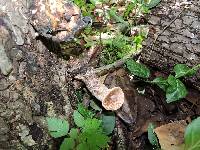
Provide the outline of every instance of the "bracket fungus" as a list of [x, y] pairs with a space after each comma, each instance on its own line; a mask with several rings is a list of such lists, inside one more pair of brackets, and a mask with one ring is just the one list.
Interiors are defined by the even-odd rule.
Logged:
[[54, 41], [60, 42], [69, 41], [73, 40], [74, 36], [77, 34], [92, 21], [90, 17], [82, 17], [81, 12], [81, 11], [76, 5], [69, 1], [59, 0], [34, 0], [33, 5], [31, 11], [31, 23], [34, 28], [38, 34], [43, 36]]
[[111, 110], [113, 111], [118, 109], [123, 105], [125, 98], [123, 90], [119, 87], [116, 87], [109, 89], [102, 83], [100, 81], [96, 75], [95, 75], [94, 71], [88, 71], [87, 73], [83, 75], [81, 74], [77, 75], [75, 78], [83, 81], [88, 89], [91, 93], [94, 96], [99, 100], [102, 102], [102, 106], [107, 110]]

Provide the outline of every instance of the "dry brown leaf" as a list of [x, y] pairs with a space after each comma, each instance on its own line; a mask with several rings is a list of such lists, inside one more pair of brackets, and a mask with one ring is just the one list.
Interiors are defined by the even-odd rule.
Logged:
[[185, 120], [184, 122], [183, 120], [181, 121], [179, 121], [160, 126], [155, 129], [154, 130], [159, 140], [160, 145], [162, 150], [183, 150], [184, 136], [185, 129], [187, 125]]

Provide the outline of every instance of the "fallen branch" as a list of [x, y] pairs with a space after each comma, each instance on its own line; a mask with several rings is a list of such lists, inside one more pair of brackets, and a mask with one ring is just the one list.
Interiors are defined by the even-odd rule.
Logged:
[[94, 71], [95, 70], [89, 70], [91, 71], [87, 71], [84, 75], [82, 74], [77, 75], [75, 78], [83, 81], [88, 89], [92, 94], [94, 96], [99, 100], [102, 102], [102, 106], [107, 110], [116, 110], [120, 108], [123, 105], [125, 97], [124, 98], [124, 93], [120, 87], [115, 87], [111, 89], [109, 89], [102, 83], [100, 81], [96, 75]]
[[121, 67], [125, 62], [127, 59], [136, 57], [140, 54], [141, 50], [135, 53], [132, 53], [125, 57], [119, 60], [118, 60], [115, 62], [111, 64], [104, 66], [94, 69], [94, 72], [99, 76], [101, 76], [109, 72]]

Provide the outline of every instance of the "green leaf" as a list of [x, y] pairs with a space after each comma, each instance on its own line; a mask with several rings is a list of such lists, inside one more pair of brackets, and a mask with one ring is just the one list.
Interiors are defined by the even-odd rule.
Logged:
[[72, 128], [69, 133], [70, 138], [75, 139], [77, 138], [78, 134], [78, 130], [74, 128]]
[[87, 119], [85, 120], [85, 124], [81, 131], [81, 132], [78, 137], [78, 139], [79, 143], [83, 143], [84, 144], [79, 146], [83, 148], [86, 142], [87, 148], [87, 149], [98, 150], [102, 148], [102, 149], [107, 147], [109, 141], [109, 137], [104, 134], [101, 124], [102, 124], [102, 121], [95, 118], [91, 119]]
[[173, 102], [185, 97], [186, 97], [187, 93], [186, 87], [185, 86], [180, 80], [175, 78], [174, 76], [170, 75], [169, 76], [167, 80], [169, 84], [169, 88], [168, 86], [166, 93], [167, 103]]
[[76, 110], [75, 110], [73, 114], [73, 116], [75, 124], [79, 127], [83, 127], [84, 125], [85, 120], [83, 116]]
[[158, 140], [155, 132], [154, 131], [155, 126], [151, 123], [148, 125], [148, 138], [151, 144], [157, 147], [159, 146]]
[[77, 147], [77, 150], [87, 150], [88, 148], [88, 144], [85, 142], [80, 143]]
[[126, 6], [128, 7], [126, 7], [123, 17], [124, 15], [124, 18], [128, 17], [129, 15], [133, 10], [136, 4], [131, 2]]
[[150, 0], [150, 2], [149, 3], [145, 5], [148, 9], [151, 9], [156, 6], [162, 1], [160, 0]]
[[199, 68], [199, 65], [196, 66], [191, 69], [185, 64], [177, 64], [176, 66], [175, 64], [174, 70], [176, 79], [177, 78], [178, 78], [186, 76], [192, 76], [196, 73]]
[[80, 134], [79, 139], [80, 137], [79, 141], [82, 143], [87, 143], [87, 149], [95, 150], [99, 150], [101, 147], [102, 149], [107, 147], [108, 146], [109, 138], [109, 137], [104, 134], [101, 130], [85, 130], [84, 132]]
[[138, 49], [142, 48], [142, 43], [144, 39], [142, 35], [138, 35], [134, 37], [134, 42], [136, 45], [136, 49]]
[[158, 77], [156, 78], [152, 81], [150, 82], [153, 83], [154, 83], [159, 86], [162, 90], [166, 91], [169, 85], [167, 81], [167, 80], [162, 77]]
[[75, 143], [74, 139], [70, 138], [65, 138], [62, 143], [60, 147], [60, 150], [74, 150], [75, 144]]
[[96, 132], [92, 134], [88, 137], [88, 139], [87, 143], [90, 145], [91, 149], [100, 149], [98, 148], [102, 149], [106, 148], [108, 145], [109, 139], [110, 138], [101, 132]]
[[109, 12], [110, 17], [113, 18], [116, 22], [121, 23], [125, 23], [126, 25], [126, 23], [123, 18], [123, 17], [118, 15], [117, 13], [117, 9], [114, 7], [112, 7]]
[[185, 143], [185, 150], [199, 150], [200, 148], [200, 117], [198, 117], [198, 118], [192, 121], [186, 128], [184, 137]]
[[103, 114], [102, 117], [102, 124], [104, 133], [107, 135], [111, 134], [113, 132], [115, 125], [115, 114], [113, 113], [106, 113], [108, 114]]
[[69, 129], [69, 125], [67, 121], [66, 120], [53, 117], [51, 118], [47, 117], [46, 120], [47, 118], [48, 129], [50, 133], [51, 136], [55, 138], [61, 137], [67, 135]]
[[126, 62], [126, 66], [130, 72], [132, 74], [142, 78], [148, 78], [150, 75], [150, 71], [145, 65], [135, 62], [134, 60], [128, 59]]
[[90, 110], [89, 110], [81, 103], [79, 104], [78, 105], [78, 109], [77, 109], [80, 114], [86, 119], [87, 118], [93, 118], [95, 114], [95, 113]]
[[84, 126], [83, 131], [87, 131], [91, 130], [92, 131], [96, 130], [96, 131], [100, 128], [102, 121], [95, 118], [91, 119], [89, 118], [85, 120], [85, 122]]

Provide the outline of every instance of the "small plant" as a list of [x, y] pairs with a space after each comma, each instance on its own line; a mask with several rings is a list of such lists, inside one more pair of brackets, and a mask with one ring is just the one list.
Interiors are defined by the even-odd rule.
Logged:
[[200, 148], [200, 117], [197, 118], [190, 123], [186, 128], [185, 132], [184, 137], [185, 150], [199, 150]]
[[[130, 54], [135, 52], [142, 47], [142, 42], [146, 37], [146, 33], [141, 33], [138, 29], [133, 29], [133, 28], [136, 24], [139, 15], [140, 16], [151, 11], [149, 10], [159, 4], [160, 0], [137, 0], [125, 1], [126, 10], [122, 12], [119, 11], [118, 2], [105, 0], [88, 0], [90, 1], [82, 0], [71, 0], [80, 7], [82, 12], [83, 16], [90, 16], [93, 20], [93, 26], [87, 27], [81, 35], [77, 41], [78, 43], [85, 42], [84, 46], [87, 48], [94, 46], [98, 44], [102, 46], [103, 50], [100, 55], [100, 64], [107, 65], [113, 63], [117, 60], [121, 59]], [[101, 38], [102, 33], [108, 34], [108, 36], [110, 32], [115, 37], [107, 38], [105, 39]], [[130, 33], [132, 28], [135, 32], [134, 34]], [[93, 38], [95, 37], [99, 37], [99, 39]], [[83, 38], [85, 40], [79, 40]]]
[[101, 62], [106, 65], [113, 63], [116, 61], [125, 57], [128, 55], [132, 54], [142, 48], [142, 43], [145, 38], [144, 32], [143, 34], [142, 32], [140, 33], [134, 37], [128, 37], [121, 34], [115, 36], [114, 38], [105, 40], [102, 41], [104, 48], [101, 54]]
[[115, 126], [115, 116], [112, 112], [112, 114], [103, 114], [100, 119], [96, 118], [94, 112], [84, 107], [83, 104], [79, 104], [77, 110], [74, 111], [73, 116], [74, 122], [76, 126], [75, 128], [71, 128], [69, 132], [69, 125], [67, 121], [62, 119], [54, 118], [47, 118], [48, 128], [51, 136], [55, 138], [61, 137], [65, 136], [65, 137], [60, 147], [60, 150], [97, 150], [104, 149], [108, 147], [108, 143], [111, 139], [107, 135], [111, 134]]
[[161, 1], [162, 0], [132, 0], [126, 5], [126, 9], [124, 13], [123, 17], [126, 18], [132, 13], [133, 10], [134, 12], [134, 18], [136, 18], [142, 15], [143, 14], [148, 13], [150, 12], [150, 8], [151, 9], [158, 5]]
[[155, 126], [151, 123], [148, 125], [148, 136], [149, 142], [156, 148], [154, 149], [159, 149], [160, 148], [158, 140], [155, 132], [154, 131]]
[[[176, 66], [175, 64], [174, 70], [175, 76], [171, 75], [169, 75], [167, 79], [160, 77], [155, 78], [153, 81], [145, 81], [152, 84], [156, 84], [158, 86], [164, 91], [166, 92], [166, 99], [167, 103], [173, 102], [181, 99], [187, 96], [187, 90], [185, 86], [180, 79], [182, 77], [189, 77], [194, 75], [200, 67], [200, 65], [198, 65], [192, 68], [189, 68], [187, 65], [183, 64], [177, 64]], [[137, 76], [141, 78], [147, 79], [150, 75], [150, 71], [149, 70], [145, 65], [141, 64], [129, 59], [129, 60], [126, 61], [126, 66], [130, 73]]]

